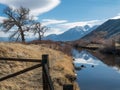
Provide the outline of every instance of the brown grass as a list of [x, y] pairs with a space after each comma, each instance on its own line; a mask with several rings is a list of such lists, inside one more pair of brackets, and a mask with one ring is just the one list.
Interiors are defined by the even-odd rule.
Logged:
[[[49, 54], [50, 65], [51, 67], [50, 71], [51, 75], [55, 88], [55, 90], [62, 90], [62, 86], [63, 84], [72, 83], [71, 80], [71, 78], [75, 78], [74, 72], [74, 68], [72, 62], [72, 58], [59, 51], [53, 50], [49, 48], [45, 47], [43, 47], [40, 45], [33, 45], [35, 44], [25, 45], [17, 43], [0, 43], [0, 57], [9, 57], [26, 58], [32, 58], [41, 59], [41, 55], [44, 54]], [[17, 76], [13, 78], [8, 79], [4, 81], [0, 82], [0, 90], [42, 90], [42, 77], [41, 68], [40, 68], [27, 72], [21, 75]], [[8, 61], [0, 60], [0, 77], [7, 76], [5, 75], [11, 74], [24, 69], [26, 68], [34, 65], [38, 63], [19, 62]]]
[[56, 50], [61, 51], [65, 54], [69, 55], [70, 57], [71, 53], [72, 45], [70, 41], [70, 43], [68, 42], [58, 42], [60, 41], [56, 42], [58, 41], [45, 40], [39, 41], [41, 40], [36, 40], [32, 41], [25, 44], [34, 44], [39, 45], [39, 44], [44, 47], [50, 48]]

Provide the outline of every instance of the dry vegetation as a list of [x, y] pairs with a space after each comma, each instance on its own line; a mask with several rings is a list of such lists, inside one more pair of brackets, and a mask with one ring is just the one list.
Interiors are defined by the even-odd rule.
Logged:
[[[73, 63], [72, 65], [72, 59], [70, 56], [66, 55], [63, 53], [59, 51], [53, 50], [49, 48], [45, 47], [40, 46], [42, 45], [33, 45], [35, 44], [25, 45], [17, 43], [0, 43], [0, 57], [9, 57], [26, 58], [32, 58], [41, 59], [41, 55], [44, 54], [49, 54], [50, 65], [51, 67], [50, 71], [55, 88], [55, 90], [62, 90], [62, 85], [64, 84], [73, 83], [72, 81], [75, 79]], [[21, 75], [11, 78], [8, 79], [4, 81], [0, 82], [0, 90], [42, 90], [42, 77], [41, 68], [39, 68], [25, 73]], [[0, 77], [6, 76], [7, 75], [24, 69], [34, 65], [38, 63], [19, 62], [8, 61], [0, 60]], [[75, 83], [75, 87], [77, 86]], [[80, 89], [75, 89], [78, 90]]]
[[64, 52], [63, 53], [68, 55], [71, 56], [71, 52], [72, 46], [71, 41], [70, 43], [68, 42], [58, 42], [60, 41], [56, 42], [58, 41], [46, 40], [40, 40], [42, 41], [38, 40], [33, 40], [33, 41], [26, 43], [29, 44], [34, 44], [39, 45], [39, 44], [44, 47], [50, 48], [56, 50]]

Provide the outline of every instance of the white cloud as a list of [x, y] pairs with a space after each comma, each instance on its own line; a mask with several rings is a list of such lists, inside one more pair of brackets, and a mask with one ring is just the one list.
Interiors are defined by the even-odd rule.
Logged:
[[0, 31], [0, 37], [7, 37], [11, 34], [9, 33], [5, 33], [2, 31]]
[[61, 25], [62, 27], [67, 29], [72, 28], [76, 26], [83, 26], [87, 25], [91, 26], [98, 25], [102, 23], [100, 20], [93, 20], [89, 21], [85, 21], [77, 22], [73, 22], [62, 24]]
[[118, 15], [110, 19], [120, 19], [120, 12]]
[[45, 35], [46, 36], [52, 34], [60, 34], [64, 32], [65, 31], [63, 31], [59, 28], [52, 28], [46, 32]]
[[7, 19], [4, 17], [0, 16], [0, 23], [2, 23], [4, 19]]
[[51, 10], [60, 4], [60, 0], [0, 0], [0, 3], [10, 6], [14, 8], [17, 8], [22, 6], [26, 8], [29, 8], [31, 10], [31, 14], [35, 15], [36, 16], [43, 13], [47, 12]]
[[55, 24], [66, 23], [68, 21], [66, 20], [62, 20], [50, 19], [43, 19], [42, 21], [44, 25], [50, 25]]
[[76, 26], [81, 26], [90, 25], [92, 28], [92, 26], [101, 24], [103, 21], [97, 20], [86, 21], [76, 22], [70, 22], [66, 20], [62, 20], [50, 19], [43, 19], [42, 21], [43, 25], [47, 25], [50, 26], [51, 29], [47, 32], [47, 36], [49, 34], [60, 34], [71, 28], [75, 27]]

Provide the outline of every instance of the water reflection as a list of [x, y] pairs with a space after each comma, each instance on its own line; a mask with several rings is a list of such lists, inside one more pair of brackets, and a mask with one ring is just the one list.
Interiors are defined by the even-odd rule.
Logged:
[[101, 63], [98, 59], [86, 51], [85, 50], [80, 52], [76, 50], [73, 50], [73, 56], [75, 59], [74, 63], [86, 64], [97, 65], [100, 63]]
[[[113, 60], [112, 62], [105, 60], [107, 61], [100, 62], [102, 61], [98, 59], [92, 55], [88, 52], [87, 51], [83, 51], [79, 52], [75, 50], [73, 50], [73, 55], [75, 59], [74, 64], [75, 62], [75, 66], [80, 67], [82, 68], [78, 71], [77, 72], [77, 81], [79, 84], [81, 88], [81, 90], [120, 90], [120, 81], [119, 64], [118, 66], [114, 65], [116, 66], [113, 65]], [[112, 65], [112, 67], [110, 67], [104, 63], [110, 64], [108, 65]], [[119, 62], [119, 61], [120, 60], [116, 61]], [[114, 62], [116, 62], [115, 60]]]
[[94, 52], [90, 51], [93, 55], [99, 58], [100, 58], [101, 61], [110, 66], [115, 66], [120, 69], [120, 56], [114, 55], [105, 54], [101, 53], [98, 51]]

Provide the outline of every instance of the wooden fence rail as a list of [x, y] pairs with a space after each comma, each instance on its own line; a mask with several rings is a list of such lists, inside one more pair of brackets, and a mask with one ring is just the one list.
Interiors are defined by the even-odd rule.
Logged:
[[16, 58], [10, 58], [0, 57], [0, 60], [10, 61], [14, 61], [27, 62], [37, 62], [41, 63], [43, 61], [39, 59], [28, 59]]
[[[32, 70], [37, 68], [42, 67], [42, 71], [43, 83], [43, 90], [54, 90], [53, 82], [52, 82], [49, 70], [50, 68], [49, 64], [48, 55], [46, 54], [47, 55], [42, 55], [42, 60], [38, 59], [26, 59], [14, 58], [10, 58], [0, 57], [0, 60], [11, 61], [27, 62], [38, 62], [39, 64], [32, 66], [20, 71], [16, 72], [12, 74], [10, 74], [6, 76], [0, 78], [0, 82], [8, 79], [19, 75]], [[73, 85], [63, 85], [63, 90], [73, 90]]]
[[19, 75], [32, 70], [40, 67], [41, 66], [43, 65], [39, 64], [36, 64], [38, 65], [35, 65], [31, 67], [25, 69], [12, 74], [10, 74], [1, 78], [0, 77], [0, 81], [4, 81], [5, 80]]

